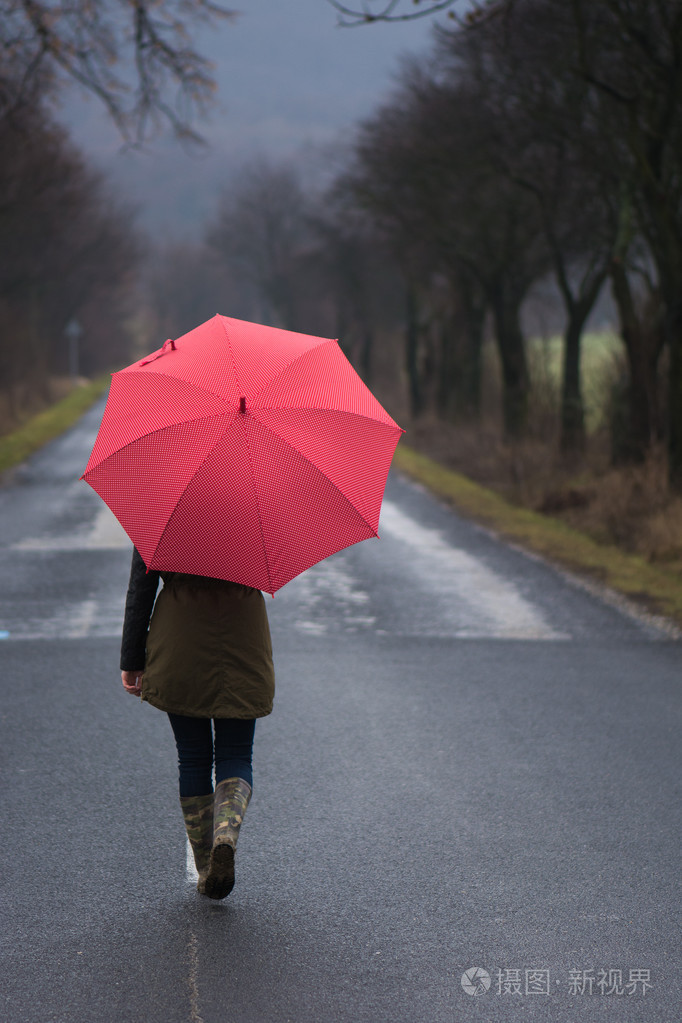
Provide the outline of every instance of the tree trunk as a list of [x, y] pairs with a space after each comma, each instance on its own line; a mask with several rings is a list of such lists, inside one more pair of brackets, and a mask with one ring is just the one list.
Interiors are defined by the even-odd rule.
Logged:
[[621, 460], [642, 462], [661, 432], [658, 399], [657, 368], [661, 347], [660, 342], [651, 339], [652, 332], [656, 329], [654, 324], [642, 321], [642, 316], [638, 315], [626, 271], [621, 262], [615, 262], [610, 271], [613, 297], [619, 311], [620, 329], [625, 348], [629, 371], [628, 394], [628, 414], [627, 435], [619, 440], [617, 447]]
[[682, 223], [679, 213], [679, 201], [675, 204], [675, 198], [679, 199], [679, 192], [670, 190], [662, 180], [660, 166], [642, 183], [649, 220], [649, 241], [653, 258], [656, 265], [664, 311], [664, 337], [669, 349], [667, 428], [668, 473], [670, 487], [675, 493], [682, 494]]
[[372, 356], [374, 344], [374, 334], [373, 330], [367, 321], [367, 314], [365, 314], [362, 330], [360, 353], [360, 374], [364, 382], [369, 386], [372, 380]]
[[668, 409], [668, 442], [669, 480], [672, 491], [682, 495], [682, 300], [678, 294], [675, 299], [668, 305], [666, 315], [666, 336], [669, 347]]
[[469, 408], [472, 415], [476, 417], [480, 415], [481, 406], [484, 328], [487, 306], [482, 296], [473, 294], [473, 288], [465, 286], [463, 292], [463, 305], [466, 324], [466, 333], [468, 344], [468, 356], [466, 366], [465, 385]]
[[439, 355], [438, 360], [439, 372], [436, 398], [439, 416], [451, 423], [478, 416], [480, 409], [482, 366], [482, 344], [485, 309], [481, 308], [478, 316], [473, 316], [463, 303], [441, 326], [439, 338]]
[[436, 397], [436, 405], [439, 417], [449, 422], [456, 422], [463, 414], [462, 361], [460, 357], [461, 339], [460, 335], [461, 325], [456, 322], [456, 317], [449, 317], [440, 326], [439, 336], [438, 375]]
[[408, 385], [410, 406], [412, 417], [418, 417], [424, 410], [424, 394], [419, 367], [419, 343], [420, 335], [418, 319], [418, 304], [416, 290], [412, 285], [408, 284], [406, 294], [406, 301], [405, 362], [408, 379]]
[[28, 328], [27, 334], [29, 358], [28, 365], [28, 370], [24, 378], [28, 385], [31, 392], [38, 395], [43, 402], [47, 403], [49, 399], [49, 384], [48, 355], [45, 337], [42, 327], [42, 298], [38, 285], [32, 284], [29, 291]]
[[580, 304], [575, 304], [570, 311], [564, 339], [562, 389], [560, 423], [561, 421], [560, 449], [563, 456], [570, 459], [575, 458], [584, 452], [586, 439], [585, 434], [584, 409], [581, 382], [581, 343], [584, 324], [589, 310], [585, 310]]
[[520, 324], [520, 302], [505, 301], [500, 295], [495, 295], [492, 304], [497, 344], [501, 362], [503, 391], [502, 398], [504, 434], [507, 439], [512, 440], [520, 439], [526, 431], [528, 414], [529, 380], [523, 333]]
[[601, 267], [583, 276], [578, 289], [578, 298], [573, 295], [566, 266], [558, 249], [555, 260], [555, 271], [566, 309], [567, 321], [564, 339], [562, 387], [560, 422], [560, 451], [565, 458], [573, 460], [585, 452], [586, 438], [581, 373], [582, 335], [586, 321], [598, 297], [607, 274], [607, 263], [603, 263]]

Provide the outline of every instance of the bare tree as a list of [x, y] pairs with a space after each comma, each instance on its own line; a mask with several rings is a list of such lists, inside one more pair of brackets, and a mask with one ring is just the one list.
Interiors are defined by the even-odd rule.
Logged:
[[219, 255], [235, 277], [245, 282], [252, 290], [260, 309], [256, 318], [290, 329], [297, 329], [298, 320], [296, 294], [297, 262], [310, 243], [308, 199], [298, 176], [291, 166], [260, 159], [244, 167], [224, 191], [215, 221], [207, 233], [207, 242]]
[[[326, 297], [331, 315], [326, 332], [338, 337], [340, 345], [363, 379], [370, 384], [375, 372], [381, 338], [400, 321], [399, 307], [401, 291], [395, 261], [351, 192], [337, 181], [315, 206], [310, 221], [314, 245], [302, 268], [311, 285], [307, 294]], [[313, 303], [309, 301], [308, 306], [313, 314]]]
[[637, 225], [645, 239], [656, 269], [662, 304], [664, 337], [669, 349], [668, 418], [668, 454], [670, 482], [674, 489], [682, 493], [682, 3], [678, 0], [601, 0], [598, 6], [583, 0], [571, 0], [571, 7], [579, 35], [581, 73], [604, 101], [610, 115], [604, 129], [619, 140], [623, 161], [627, 169], [630, 193]]
[[180, 138], [199, 139], [191, 124], [207, 107], [215, 88], [209, 62], [191, 46], [190, 27], [234, 16], [234, 12], [211, 0], [82, 0], [0, 0], [0, 41], [3, 57], [0, 79], [0, 324], [3, 328], [0, 349], [0, 388], [12, 398], [19, 386], [46, 393], [49, 375], [64, 371], [64, 326], [76, 316], [86, 328], [82, 342], [82, 367], [91, 371], [120, 362], [127, 353], [134, 268], [139, 250], [130, 211], [114, 201], [48, 114], [67, 85], [75, 83], [98, 98], [126, 140], [140, 141], [168, 122]]
[[[211, 0], [104, 0], [95, 4], [89, 0], [70, 0], [62, 3], [37, 0], [0, 0], [0, 44], [3, 54], [3, 67], [0, 73], [0, 117], [10, 116], [26, 103], [35, 99], [36, 90], [54, 97], [67, 82], [76, 83], [101, 101], [124, 137], [138, 142], [164, 122], [170, 122], [177, 135], [187, 138], [198, 138], [190, 125], [195, 115], [204, 111], [216, 89], [209, 62], [190, 46], [190, 26], [194, 23], [213, 23], [218, 18], [234, 18], [235, 12]], [[177, 93], [174, 99], [169, 98], [168, 93], [175, 86]]]
[[491, 153], [499, 172], [535, 198], [556, 282], [566, 310], [561, 407], [561, 451], [571, 458], [582, 452], [585, 442], [584, 412], [581, 385], [581, 340], [584, 326], [607, 277], [618, 233], [620, 186], [618, 156], [601, 130], [600, 111], [590, 88], [577, 73], [577, 37], [571, 15], [549, 0], [524, 0], [506, 8], [505, 17], [476, 20], [462, 30], [441, 34], [441, 54], [451, 74], [478, 82], [481, 108], [493, 136]]
[[[546, 0], [546, 13], [561, 23], [569, 14], [576, 40], [573, 74], [588, 86], [587, 99], [599, 109], [598, 125], [620, 182], [615, 193], [623, 199], [615, 217], [618, 246], [610, 272], [623, 323], [634, 323], [628, 295], [627, 264], [622, 244], [625, 237], [643, 237], [655, 269], [662, 313], [664, 342], [669, 348], [668, 417], [668, 459], [671, 486], [682, 493], [682, 2], [674, 0]], [[330, 0], [347, 25], [431, 15], [447, 9], [460, 26], [495, 22], [513, 22], [518, 9], [529, 6], [521, 0], [498, 0], [488, 3], [474, 2], [466, 9], [455, 2], [425, 2], [408, 12], [399, 0], [365, 0], [360, 5]], [[626, 346], [633, 375], [632, 400], [644, 400], [650, 394], [659, 345], [656, 341], [640, 359], [632, 348], [633, 339], [645, 335], [629, 328]], [[578, 318], [586, 302], [570, 288], [562, 288], [570, 318]], [[565, 380], [570, 392], [578, 378], [575, 358], [567, 360]], [[650, 377], [646, 389], [638, 388], [633, 376], [646, 365]], [[594, 290], [591, 279], [584, 279], [580, 289], [586, 301]], [[579, 420], [579, 406], [566, 390], [564, 408], [568, 413], [572, 404]], [[639, 421], [643, 432], [652, 421], [652, 406]], [[596, 265], [590, 276], [597, 287], [602, 272]], [[554, 72], [554, 58], [547, 63], [550, 75]], [[519, 100], [514, 89], [509, 98]]]
[[248, 319], [249, 308], [238, 282], [212, 250], [204, 244], [177, 240], [152, 252], [145, 277], [146, 291], [155, 323], [155, 335], [176, 338], [217, 313]]
[[[72, 317], [80, 317], [87, 304], [104, 303], [114, 323], [113, 306], [123, 309], [123, 295], [132, 285], [132, 276], [139, 248], [131, 224], [131, 213], [109, 197], [100, 177], [89, 170], [62, 130], [51, 124], [39, 108], [24, 108], [20, 115], [0, 122], [0, 144], [5, 158], [0, 162], [0, 254], [0, 319], [3, 325], [0, 352], [0, 389], [11, 395], [20, 383], [44, 392], [50, 372], [65, 372], [63, 328]], [[126, 330], [121, 331], [118, 343], [97, 355], [102, 333], [97, 327], [87, 337], [92, 368], [111, 366], [121, 357], [127, 342]]]
[[[435, 272], [450, 281], [457, 295], [483, 296], [494, 317], [504, 385], [503, 396], [505, 430], [510, 438], [522, 435], [526, 422], [529, 380], [519, 311], [530, 286], [546, 268], [547, 258], [540, 231], [536, 205], [529, 196], [498, 173], [491, 149], [493, 139], [475, 85], [435, 80], [414, 65], [405, 69], [402, 88], [393, 101], [363, 126], [358, 147], [357, 195], [394, 234], [396, 246], [401, 246], [410, 286], [408, 293], [407, 367], [414, 371], [416, 282], [426, 263], [429, 268], [427, 277]], [[468, 323], [482, 323], [482, 301], [474, 300]]]

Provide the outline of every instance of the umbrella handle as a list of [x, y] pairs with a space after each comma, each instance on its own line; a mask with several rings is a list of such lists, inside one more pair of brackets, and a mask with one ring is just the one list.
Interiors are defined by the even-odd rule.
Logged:
[[153, 355], [141, 361], [139, 365], [142, 366], [152, 362], [166, 354], [166, 348], [169, 344], [172, 350], [176, 350], [176, 346], [174, 340], [169, 338], [164, 343], [160, 350], [159, 350]]

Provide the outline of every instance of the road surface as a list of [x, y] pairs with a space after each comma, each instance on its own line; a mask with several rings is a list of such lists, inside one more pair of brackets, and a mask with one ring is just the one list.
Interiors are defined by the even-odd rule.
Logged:
[[19, 1023], [510, 1023], [529, 1020], [676, 1023], [682, 1016], [680, 973], [680, 823], [681, 645], [674, 635], [611, 605], [558, 572], [466, 522], [398, 475], [389, 480], [378, 540], [352, 547], [296, 579], [268, 602], [278, 672], [275, 712], [256, 726], [254, 794], [239, 841], [236, 890], [221, 904], [196, 895], [177, 798], [173, 741], [165, 715], [123, 693], [116, 664], [131, 545], [94, 493], [79, 479], [97, 430], [101, 403], [78, 426], [24, 465], [0, 486], [0, 613], [2, 821], [0, 1021]]

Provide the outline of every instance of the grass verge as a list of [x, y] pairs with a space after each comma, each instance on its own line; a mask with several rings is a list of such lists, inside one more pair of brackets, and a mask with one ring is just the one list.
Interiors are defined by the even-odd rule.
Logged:
[[7, 471], [20, 463], [42, 446], [68, 429], [107, 389], [111, 381], [111, 373], [106, 373], [84, 385], [76, 388], [60, 401], [33, 417], [16, 430], [0, 438], [0, 473]]
[[611, 546], [598, 544], [595, 540], [555, 519], [511, 504], [499, 495], [400, 443], [394, 458], [395, 467], [423, 485], [467, 516], [490, 527], [500, 534], [526, 548], [616, 591], [654, 613], [663, 615], [682, 626], [682, 584], [679, 575]]

